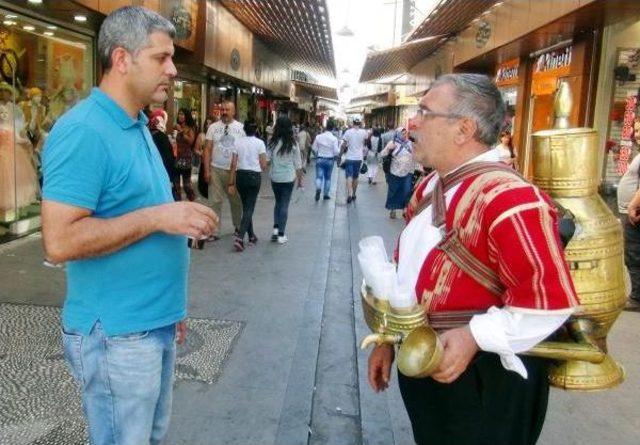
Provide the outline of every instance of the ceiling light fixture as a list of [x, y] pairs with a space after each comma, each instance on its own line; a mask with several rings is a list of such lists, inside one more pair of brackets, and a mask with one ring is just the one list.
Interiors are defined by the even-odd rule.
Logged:
[[18, 18], [18, 16], [13, 14], [9, 14], [5, 15], [5, 18], [8, 19], [14, 19]]
[[16, 22], [11, 20], [4, 20], [2, 23], [6, 26], [11, 26], [16, 25]]
[[56, 30], [57, 28], [58, 27], [53, 25], [49, 25], [48, 24], [47, 29], [52, 30]]
[[28, 0], [28, 3], [35, 4], [35, 5], [42, 4], [42, 1], [44, 0]]
[[84, 15], [75, 15], [74, 18], [75, 21], [80, 22], [85, 22], [87, 21], [87, 17]]
[[43, 34], [47, 36], [54, 36], [54, 33], [50, 31], [45, 31]]
[[30, 25], [27, 25], [23, 26], [23, 29], [27, 31], [34, 31], [35, 29], [35, 27]]

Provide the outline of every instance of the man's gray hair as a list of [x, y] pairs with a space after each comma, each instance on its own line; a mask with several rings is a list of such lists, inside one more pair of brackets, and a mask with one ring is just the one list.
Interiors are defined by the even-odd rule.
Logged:
[[495, 144], [504, 124], [506, 106], [498, 89], [492, 80], [484, 74], [449, 74], [441, 76], [431, 84], [430, 88], [448, 84], [454, 87], [456, 95], [449, 110], [450, 113], [474, 119], [477, 125], [475, 136], [476, 140], [488, 146]]
[[162, 32], [167, 34], [173, 39], [176, 34], [175, 26], [168, 20], [157, 13], [143, 7], [125, 6], [114, 11], [106, 17], [99, 31], [98, 44], [98, 52], [102, 67], [106, 71], [112, 67], [111, 57], [114, 50], [119, 47], [123, 48], [134, 56], [141, 50], [149, 45], [149, 35], [155, 32]]

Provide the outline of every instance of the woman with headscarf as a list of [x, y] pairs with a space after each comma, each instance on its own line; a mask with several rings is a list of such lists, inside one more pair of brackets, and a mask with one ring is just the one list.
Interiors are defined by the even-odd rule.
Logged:
[[396, 219], [396, 210], [404, 208], [410, 198], [412, 190], [411, 185], [412, 175], [414, 171], [415, 163], [413, 159], [413, 147], [412, 142], [408, 139], [408, 134], [405, 128], [400, 127], [396, 131], [394, 139], [387, 144], [380, 154], [381, 159], [390, 154], [391, 156], [390, 172], [387, 174], [388, 192], [385, 206], [390, 212], [390, 219]]
[[172, 185], [172, 193], [176, 201], [180, 199], [175, 188], [175, 181], [178, 176], [178, 173], [175, 166], [175, 158], [172, 145], [166, 133], [166, 124], [168, 119], [166, 111], [162, 109], [156, 109], [151, 112], [149, 119], [149, 128], [154, 142], [161, 156], [164, 165]]

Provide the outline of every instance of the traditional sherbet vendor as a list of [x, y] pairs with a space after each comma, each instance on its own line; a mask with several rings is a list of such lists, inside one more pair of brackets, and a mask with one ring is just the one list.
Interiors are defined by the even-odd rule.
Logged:
[[[557, 230], [557, 213], [549, 198], [536, 187], [499, 165], [499, 153], [493, 148], [504, 120], [505, 106], [499, 91], [488, 77], [474, 74], [453, 74], [439, 77], [419, 103], [417, 139], [413, 154], [418, 162], [436, 170], [417, 186], [407, 209], [406, 225], [399, 239], [396, 253], [398, 285], [414, 289], [418, 301], [426, 306], [430, 325], [439, 332], [445, 353], [440, 366], [429, 378], [415, 379], [399, 374], [399, 387], [412, 424], [415, 441], [420, 445], [472, 444], [505, 445], [534, 444], [539, 437], [545, 417], [548, 399], [547, 360], [515, 354], [531, 348], [557, 330], [575, 310], [578, 301], [563, 254]], [[388, 385], [395, 350], [389, 345], [379, 345], [373, 351], [369, 360], [369, 381], [375, 391], [384, 390]]]

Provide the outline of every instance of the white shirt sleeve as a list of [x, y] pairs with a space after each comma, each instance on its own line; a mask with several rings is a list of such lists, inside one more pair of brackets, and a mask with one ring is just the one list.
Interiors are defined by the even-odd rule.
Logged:
[[473, 336], [481, 350], [498, 354], [505, 369], [517, 372], [526, 380], [527, 372], [520, 358], [515, 355], [530, 349], [553, 333], [569, 318], [570, 314], [551, 314], [541, 311], [539, 315], [533, 311], [525, 313], [512, 311], [508, 308], [491, 307], [487, 313], [473, 316], [470, 322], [470, 328]]

